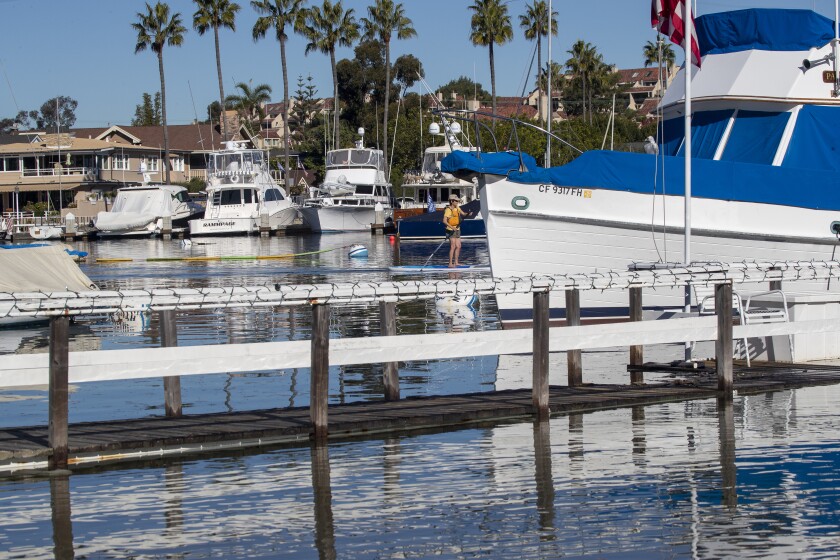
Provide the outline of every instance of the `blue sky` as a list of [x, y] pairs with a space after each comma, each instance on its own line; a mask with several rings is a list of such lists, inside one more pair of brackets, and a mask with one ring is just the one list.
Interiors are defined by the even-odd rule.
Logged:
[[[0, 19], [5, 23], [0, 39], [0, 117], [12, 117], [20, 110], [38, 109], [44, 100], [66, 94], [79, 102], [76, 127], [89, 127], [129, 123], [143, 92], [158, 91], [159, 81], [156, 58], [148, 51], [134, 55], [135, 33], [130, 26], [145, 3], [139, 0], [0, 0]], [[475, 47], [468, 40], [472, 0], [402, 0], [419, 36], [407, 41], [394, 41], [392, 58], [411, 52], [423, 62], [427, 82], [434, 88], [462, 75], [475, 78], [490, 91], [488, 49]], [[559, 36], [553, 40], [554, 59], [560, 63], [567, 59], [566, 51], [574, 41], [581, 38], [597, 46], [607, 62], [625, 68], [642, 66], [642, 49], [646, 41], [656, 39], [649, 21], [650, 0], [605, 0], [599, 1], [553, 0], [553, 7], [559, 14]], [[212, 34], [199, 35], [192, 28], [193, 1], [189, 0], [168, 0], [172, 10], [180, 12], [188, 30], [183, 46], [164, 50], [169, 123], [182, 124], [205, 118], [206, 106], [218, 96]], [[273, 88], [273, 100], [282, 100], [282, 80], [278, 43], [272, 38], [253, 43], [250, 31], [257, 16], [247, 0], [237, 0], [242, 7], [237, 20], [237, 31], [222, 30], [220, 39], [226, 93], [232, 93], [234, 81], [266, 83]], [[523, 38], [517, 19], [531, 0], [508, 0], [514, 26], [515, 41], [496, 48], [497, 94], [520, 95], [534, 46]], [[312, 75], [320, 96], [330, 96], [332, 84], [328, 57], [316, 52], [304, 57], [305, 40], [292, 34], [287, 46], [291, 96], [295, 89], [298, 75]], [[698, 0], [699, 14], [756, 6], [809, 8], [833, 18], [834, 0]], [[357, 18], [367, 15], [368, 0], [344, 0], [344, 6], [354, 8]], [[352, 49], [340, 49], [336, 58], [352, 58]]]

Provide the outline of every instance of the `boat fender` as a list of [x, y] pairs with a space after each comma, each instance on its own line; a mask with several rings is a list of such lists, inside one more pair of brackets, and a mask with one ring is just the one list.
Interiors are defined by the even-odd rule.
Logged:
[[240, 176], [237, 174], [233, 174], [232, 176], [231, 174], [230, 181], [233, 183], [239, 183], [240, 180]]
[[350, 247], [349, 257], [354, 258], [360, 258], [368, 256], [368, 250], [363, 244], [357, 244]]

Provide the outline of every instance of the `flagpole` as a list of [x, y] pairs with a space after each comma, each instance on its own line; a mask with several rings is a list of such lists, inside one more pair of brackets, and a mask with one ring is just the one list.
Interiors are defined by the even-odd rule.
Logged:
[[[692, 56], [691, 41], [693, 33], [693, 26], [691, 4], [691, 0], [686, 0], [683, 5], [685, 6], [684, 31], [685, 73], [685, 102], [684, 129], [685, 133], [684, 146], [685, 175], [684, 210], [684, 263], [687, 267], [691, 261], [691, 186], [691, 159], [692, 154], [691, 133], [692, 110], [691, 105], [691, 82]], [[685, 289], [685, 313], [691, 313], [691, 288], [687, 285]], [[688, 362], [693, 358], [690, 342], [685, 345], [685, 358]]]
[[[548, 5], [548, 58], [547, 85], [547, 106], [546, 129], [548, 131], [547, 138], [547, 146], [545, 162], [545, 168], [551, 167], [551, 126], [553, 105], [551, 96], [552, 92], [551, 84], [552, 80], [552, 25], [552, 0], [549, 0]], [[540, 69], [538, 76], [541, 71]]]

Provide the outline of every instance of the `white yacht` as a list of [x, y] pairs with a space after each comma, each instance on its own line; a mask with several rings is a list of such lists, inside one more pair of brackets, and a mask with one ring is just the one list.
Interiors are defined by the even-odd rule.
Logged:
[[[304, 224], [309, 226], [313, 232], [332, 231], [360, 231], [369, 229], [376, 219], [376, 212], [379, 207], [382, 211], [384, 223], [393, 222], [393, 198], [391, 184], [385, 179], [383, 155], [382, 151], [363, 147], [363, 140], [358, 140], [354, 148], [328, 151], [326, 155], [326, 171], [323, 183], [318, 187], [310, 190], [310, 198], [306, 199], [301, 209]], [[364, 135], [363, 129], [359, 129], [359, 134]]]
[[290, 225], [298, 217], [298, 208], [287, 195], [284, 189], [278, 186], [269, 173], [268, 164], [263, 151], [246, 148], [244, 142], [228, 141], [224, 150], [210, 154], [208, 164], [207, 207], [203, 218], [189, 221], [190, 235], [226, 235], [258, 233], [262, 223], [273, 230]]
[[93, 222], [100, 236], [147, 236], [161, 232], [164, 217], [171, 217], [173, 227], [184, 227], [189, 220], [203, 213], [203, 208], [192, 200], [186, 188], [177, 185], [151, 184], [149, 181], [150, 173], [144, 173], [144, 184], [119, 189], [111, 210], [99, 212]]

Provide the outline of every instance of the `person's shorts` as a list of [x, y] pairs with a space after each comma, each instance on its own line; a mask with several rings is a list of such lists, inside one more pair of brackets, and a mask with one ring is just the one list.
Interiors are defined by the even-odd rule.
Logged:
[[461, 234], [460, 229], [455, 229], [453, 230], [447, 230], [446, 233], [446, 237], [447, 239], [456, 238], [460, 238]]

